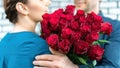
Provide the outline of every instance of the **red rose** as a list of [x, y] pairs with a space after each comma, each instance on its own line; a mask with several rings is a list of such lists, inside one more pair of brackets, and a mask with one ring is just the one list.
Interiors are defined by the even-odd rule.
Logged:
[[65, 10], [65, 14], [68, 14], [73, 15], [74, 13], [75, 6], [71, 5], [68, 5]]
[[79, 24], [84, 23], [86, 23], [85, 12], [82, 10], [78, 10], [76, 15], [75, 16], [75, 20], [79, 22]]
[[91, 60], [100, 60], [102, 58], [104, 51], [105, 50], [98, 45], [94, 45], [90, 47], [88, 51], [88, 55]]
[[74, 20], [79, 20], [81, 18], [79, 17], [84, 17], [85, 19], [85, 14], [83, 10], [78, 10], [77, 13], [74, 18], [76, 19]]
[[81, 33], [79, 32], [73, 32], [72, 36], [71, 37], [71, 43], [74, 43], [78, 41], [81, 37]]
[[66, 16], [66, 20], [70, 21], [73, 20], [73, 16], [69, 14], [67, 15]]
[[79, 24], [86, 23], [86, 19], [85, 16], [81, 16], [79, 19]]
[[51, 14], [59, 14], [63, 13], [63, 9], [59, 9], [55, 11]]
[[94, 23], [96, 22], [92, 23], [91, 28], [92, 31], [100, 32], [101, 26], [100, 27], [101, 23], [96, 23], [98, 22]]
[[43, 22], [42, 20], [41, 25], [43, 28], [44, 30], [44, 27], [50, 27], [48, 26], [49, 22], [49, 18], [50, 14], [46, 14], [48, 13], [45, 14], [41, 17], [43, 17]]
[[69, 28], [64, 28], [63, 30], [62, 28], [62, 32], [61, 37], [64, 39], [69, 39], [73, 33], [73, 31]]
[[46, 39], [50, 34], [51, 32], [49, 28], [51, 27], [48, 25], [48, 21], [44, 19], [41, 23], [41, 27], [42, 37]]
[[61, 39], [63, 40], [59, 42], [58, 46], [60, 51], [64, 53], [68, 53], [70, 49], [71, 45], [69, 41], [70, 40], [65, 39]]
[[112, 31], [112, 25], [108, 22], [104, 22], [106, 23], [102, 23], [101, 26], [101, 32], [106, 34], [109, 35], [110, 35], [110, 34]]
[[91, 23], [91, 24], [95, 22], [98, 23], [102, 23], [103, 21], [101, 16], [97, 15], [93, 12], [88, 14], [87, 15], [87, 19], [86, 17], [87, 21], [87, 22]]
[[49, 21], [50, 29], [53, 31], [58, 31], [58, 27], [60, 18], [60, 15], [63, 14], [63, 9], [59, 9], [57, 10], [53, 13], [49, 15]]
[[89, 13], [91, 14], [94, 19], [94, 20], [99, 21], [103, 22], [102, 21], [102, 17], [98, 15], [93, 12]]
[[59, 28], [60, 30], [68, 26], [68, 21], [64, 20], [66, 19], [61, 19], [59, 23]]
[[46, 40], [49, 46], [54, 49], [57, 50], [58, 49], [58, 45], [59, 39], [57, 34], [52, 34], [54, 35], [50, 35]]
[[50, 33], [49, 34], [42, 32], [41, 37], [45, 39], [48, 37], [49, 37]]
[[102, 22], [102, 17], [97, 15], [93, 12], [89, 14], [88, 14], [86, 18], [87, 22], [87, 23], [91, 24], [91, 27], [92, 31], [98, 31], [99, 32], [101, 28], [101, 26], [100, 26], [103, 21]]
[[61, 19], [57, 16], [59, 15], [53, 14], [49, 15], [51, 16], [49, 21], [50, 25], [50, 29], [53, 31], [57, 31], [58, 29], [59, 19]]
[[91, 28], [89, 24], [83, 24], [80, 28], [81, 32], [90, 32], [91, 30]]
[[87, 42], [89, 42], [91, 44], [95, 41], [99, 39], [99, 33], [95, 32], [91, 32], [90, 34], [87, 34], [86, 38], [85, 38]]
[[84, 54], [87, 53], [89, 46], [89, 44], [87, 42], [80, 40], [77, 42], [76, 43], [74, 47], [74, 52], [78, 55]]
[[66, 19], [66, 15], [62, 14], [60, 14], [61, 17], [59, 21], [59, 28], [62, 29], [66, 27], [68, 27], [69, 23], [70, 22]]
[[66, 19], [66, 15], [64, 14], [59, 14], [59, 15], [61, 18]]
[[98, 23], [102, 23], [103, 22], [102, 17], [98, 15], [93, 12], [90, 14], [92, 15], [95, 22]]
[[71, 20], [70, 27], [71, 29], [75, 30], [79, 30], [79, 26], [78, 22], [77, 22], [73, 20], [72, 22]]
[[45, 19], [48, 20], [50, 15], [51, 14], [46, 13], [42, 16], [44, 20]]

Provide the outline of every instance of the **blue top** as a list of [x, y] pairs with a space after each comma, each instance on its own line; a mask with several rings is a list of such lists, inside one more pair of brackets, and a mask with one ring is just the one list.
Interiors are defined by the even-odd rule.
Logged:
[[[116, 20], [113, 20], [109, 18], [106, 17], [105, 18], [101, 12], [100, 14], [103, 18], [104, 21], [106, 22], [106, 21], [111, 23], [113, 28], [113, 30], [110, 36], [105, 35], [101, 35], [100, 38], [101, 39], [105, 39], [109, 41], [109, 43], [105, 44], [102, 45], [102, 46], [105, 50], [105, 52], [102, 60], [98, 62], [98, 65], [94, 67], [97, 68], [120, 68], [120, 21]], [[78, 67], [83, 68], [89, 68], [87, 66], [81, 65]]]
[[7, 33], [7, 35], [1, 40], [0, 45], [0, 68], [33, 68], [33, 64], [32, 63], [36, 55], [46, 54], [50, 54], [50, 52], [47, 44], [46, 41], [41, 38], [36, 34], [32, 32], [27, 32], [28, 31], [24, 32], [11, 33]]

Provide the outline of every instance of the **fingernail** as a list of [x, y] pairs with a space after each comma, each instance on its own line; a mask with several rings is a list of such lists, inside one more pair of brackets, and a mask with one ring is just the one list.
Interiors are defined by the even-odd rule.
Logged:
[[37, 59], [39, 57], [37, 56], [34, 58]]
[[34, 66], [36, 63], [36, 61], [33, 61]]

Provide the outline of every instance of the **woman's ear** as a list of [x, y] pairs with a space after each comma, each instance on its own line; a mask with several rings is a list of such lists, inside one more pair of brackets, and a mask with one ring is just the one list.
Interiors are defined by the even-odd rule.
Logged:
[[16, 5], [16, 9], [18, 13], [25, 15], [28, 15], [29, 11], [28, 13], [28, 9], [26, 5], [20, 2], [19, 1]]

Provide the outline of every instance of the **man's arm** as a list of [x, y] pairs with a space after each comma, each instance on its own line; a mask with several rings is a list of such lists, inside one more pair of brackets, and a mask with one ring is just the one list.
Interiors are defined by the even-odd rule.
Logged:
[[[66, 55], [61, 53], [57, 51], [54, 51], [54, 50], [50, 48], [50, 52], [51, 51], [53, 55], [49, 54], [44, 55], [40, 55], [35, 58], [37, 60], [33, 61], [34, 66], [35, 65], [42, 66], [48, 68], [79, 68], [78, 65], [73, 64]], [[38, 67], [36, 68], [41, 68], [42, 67]], [[33, 67], [35, 68], [37, 67]]]

